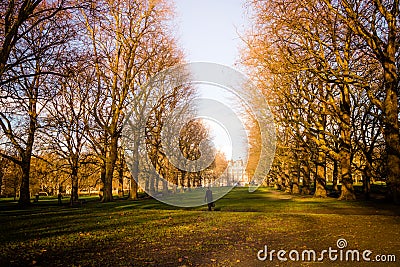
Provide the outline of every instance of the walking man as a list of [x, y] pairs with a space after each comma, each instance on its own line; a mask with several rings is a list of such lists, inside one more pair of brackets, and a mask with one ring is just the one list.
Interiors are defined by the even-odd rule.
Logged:
[[62, 205], [62, 195], [60, 191], [59, 192], [57, 198], [58, 196], [58, 205]]
[[211, 211], [214, 206], [212, 192], [209, 186], [208, 186], [206, 191], [205, 198], [205, 202], [207, 203], [208, 207], [208, 211]]

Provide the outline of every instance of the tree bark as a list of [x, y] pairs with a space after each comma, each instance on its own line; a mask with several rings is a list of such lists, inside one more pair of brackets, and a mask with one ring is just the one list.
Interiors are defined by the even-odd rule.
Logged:
[[181, 188], [181, 192], [183, 193], [185, 192], [184, 187], [185, 189], [185, 177], [187, 176], [187, 172], [183, 170], [180, 170], [181, 174], [180, 184]]
[[191, 191], [191, 177], [192, 179], [191, 175], [188, 175], [187, 180], [187, 190], [190, 191]]
[[118, 193], [119, 198], [123, 198], [124, 196], [124, 186], [123, 167], [122, 167], [123, 165], [121, 164], [119, 169], [118, 170], [118, 180], [119, 184]]
[[105, 180], [104, 187], [104, 195], [102, 201], [104, 202], [108, 202], [113, 201], [112, 189], [113, 176], [116, 162], [118, 153], [118, 137], [114, 135], [111, 136], [110, 144], [108, 150], [109, 150], [109, 154], [106, 158]]
[[346, 85], [341, 86], [340, 113], [340, 143], [340, 149], [339, 153], [341, 176], [341, 194], [338, 200], [355, 200], [356, 198], [353, 186], [353, 182], [351, 172], [351, 131], [350, 118], [351, 114], [350, 101], [350, 94], [348, 85], [344, 84]]
[[333, 162], [333, 172], [332, 176], [333, 178], [332, 180], [333, 184], [333, 188], [332, 188], [334, 192], [338, 192], [339, 191], [338, 186], [339, 166], [338, 161], [334, 159]]
[[131, 179], [131, 186], [130, 199], [133, 200], [137, 200], [138, 198], [138, 184], [135, 179]]
[[29, 156], [29, 159], [24, 159], [20, 166], [21, 167], [22, 175], [21, 183], [20, 188], [20, 194], [18, 202], [19, 205], [23, 206], [27, 206], [31, 204], [30, 199], [30, 189], [29, 185], [30, 175], [30, 171], [31, 159]]
[[294, 194], [299, 194], [300, 192], [299, 182], [300, 172], [300, 165], [298, 161], [293, 165], [291, 173], [292, 179], [292, 184], [291, 193]]
[[[20, 165], [22, 172], [22, 176], [20, 190], [20, 197], [18, 203], [22, 206], [26, 206], [31, 204], [30, 199], [30, 170], [32, 154], [34, 142], [37, 123], [36, 104], [36, 98], [34, 98], [29, 100], [29, 109], [30, 113], [29, 130], [25, 150], [22, 152]], [[34, 95], [37, 96], [37, 91], [35, 87], [34, 91]]]
[[365, 168], [362, 170], [363, 174], [363, 189], [364, 195], [366, 200], [369, 200], [370, 198], [371, 185], [370, 183], [372, 175], [371, 172], [370, 166], [368, 162], [367, 161]]
[[[400, 142], [399, 123], [398, 94], [398, 74], [396, 71], [396, 67], [394, 62], [385, 62], [384, 67], [384, 78], [386, 93], [384, 101], [384, 136], [386, 144], [387, 158], [387, 181], [389, 188], [389, 196], [395, 204], [400, 204]], [[388, 47], [388, 53], [393, 60], [395, 58], [395, 47]]]
[[[316, 167], [315, 188], [314, 197], [327, 197], [326, 186], [326, 153], [322, 148], [318, 148], [317, 154]], [[318, 142], [320, 142], [318, 146], [325, 143], [325, 136], [326, 118], [325, 113], [326, 109], [325, 104], [322, 104], [321, 110], [319, 115], [318, 113], [318, 119], [316, 124], [318, 132]], [[319, 87], [323, 88], [321, 85]]]
[[318, 158], [316, 163], [316, 167], [315, 188], [314, 197], [325, 197], [327, 196], [326, 187], [326, 173], [325, 169], [326, 157], [325, 153], [323, 151], [319, 151], [318, 154]]
[[2, 194], [2, 188], [3, 180], [4, 172], [1, 166], [0, 168], [0, 197]]
[[72, 187], [71, 196], [70, 201], [71, 205], [78, 203], [78, 197], [79, 199], [78, 190], [79, 186], [78, 185], [78, 167], [74, 162], [74, 167], [73, 165], [71, 175]]
[[158, 174], [154, 172], [151, 174], [149, 188], [149, 192], [150, 194], [154, 194], [156, 190], [155, 185], [156, 185], [155, 182], [157, 178], [156, 177]]
[[[139, 145], [140, 139], [139, 141], [137, 137], [135, 137], [139, 135], [137, 134], [133, 137], [136, 138], [133, 149], [134, 156], [133, 154], [132, 173], [131, 186], [130, 199], [133, 200], [137, 200], [138, 198], [138, 189], [139, 173], [139, 156], [140, 158], [139, 151]], [[149, 179], [154, 179], [153, 177], [149, 177]], [[147, 191], [150, 192], [152, 191]]]
[[100, 201], [102, 201], [104, 196], [104, 184], [106, 183], [105, 179], [106, 175], [106, 171], [105, 162], [103, 161], [101, 166], [100, 173], [100, 178], [102, 182], [103, 187], [101, 188], [99, 193]]
[[311, 191], [310, 190], [310, 171], [309, 162], [303, 162], [302, 166], [303, 180], [302, 184], [301, 193], [305, 195], [309, 195]]
[[163, 196], [166, 196], [168, 193], [168, 183], [166, 179], [165, 181], [165, 177], [162, 181], [162, 185], [163, 189], [162, 188]]

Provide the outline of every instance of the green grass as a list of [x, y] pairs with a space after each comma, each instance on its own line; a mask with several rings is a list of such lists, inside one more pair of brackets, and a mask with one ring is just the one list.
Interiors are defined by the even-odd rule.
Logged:
[[[191, 266], [266, 266], [267, 262], [259, 262], [256, 257], [258, 251], [266, 245], [273, 249], [302, 249], [307, 248], [319, 250], [335, 247], [337, 238], [346, 238], [350, 248], [369, 249], [376, 253], [396, 254], [400, 258], [400, 220], [398, 207], [370, 202], [345, 202], [330, 198], [320, 199], [304, 196], [294, 196], [263, 187], [251, 194], [244, 188], [237, 188], [215, 203], [218, 211], [207, 212], [205, 206], [190, 208], [179, 208], [170, 206], [153, 199], [145, 199], [138, 201], [120, 200], [103, 204], [93, 200], [77, 207], [57, 206], [56, 201], [49, 203], [44, 199], [30, 208], [22, 210], [10, 203], [0, 203], [0, 258], [0, 266]], [[332, 263], [328, 261], [321, 265], [353, 266], [354, 263]], [[276, 266], [280, 262], [275, 260], [271, 265]], [[306, 267], [312, 263], [303, 263]], [[358, 266], [366, 266], [361, 262]]]

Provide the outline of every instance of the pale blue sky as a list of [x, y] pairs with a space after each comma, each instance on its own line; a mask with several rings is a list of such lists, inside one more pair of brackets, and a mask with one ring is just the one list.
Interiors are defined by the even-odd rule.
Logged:
[[[217, 63], [229, 66], [234, 67], [239, 58], [239, 50], [241, 43], [239, 35], [244, 32], [244, 28], [247, 20], [245, 15], [244, 0], [175, 0], [175, 6], [176, 16], [173, 24], [177, 25], [175, 34], [178, 39], [178, 43], [185, 53], [185, 60], [188, 62], [194, 62], [199, 61]], [[236, 141], [233, 145], [231, 138], [224, 128], [212, 121], [208, 121], [210, 128], [214, 143], [218, 149], [223, 150], [228, 158], [232, 158], [232, 145], [236, 146], [234, 151], [241, 150], [239, 154], [245, 157], [246, 153], [242, 144], [246, 143], [247, 139], [244, 135], [241, 142]], [[198, 86], [200, 97], [213, 99], [218, 101], [225, 105], [234, 109], [235, 103], [234, 96], [217, 87], [203, 86]]]
[[245, 0], [175, 0], [176, 15], [175, 22], [177, 26], [176, 36], [178, 37], [179, 43], [185, 52], [187, 62], [198, 61], [204, 61], [218, 63], [233, 67], [239, 56], [239, 45], [241, 42], [237, 32], [241, 33], [246, 22], [244, 4]]

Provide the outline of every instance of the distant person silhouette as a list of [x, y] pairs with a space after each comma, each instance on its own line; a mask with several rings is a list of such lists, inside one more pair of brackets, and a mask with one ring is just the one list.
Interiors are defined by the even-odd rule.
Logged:
[[206, 191], [205, 198], [205, 202], [207, 202], [208, 207], [208, 211], [211, 211], [214, 206], [212, 192], [209, 186], [208, 186]]
[[58, 194], [58, 205], [62, 205], [62, 195], [60, 191]]

